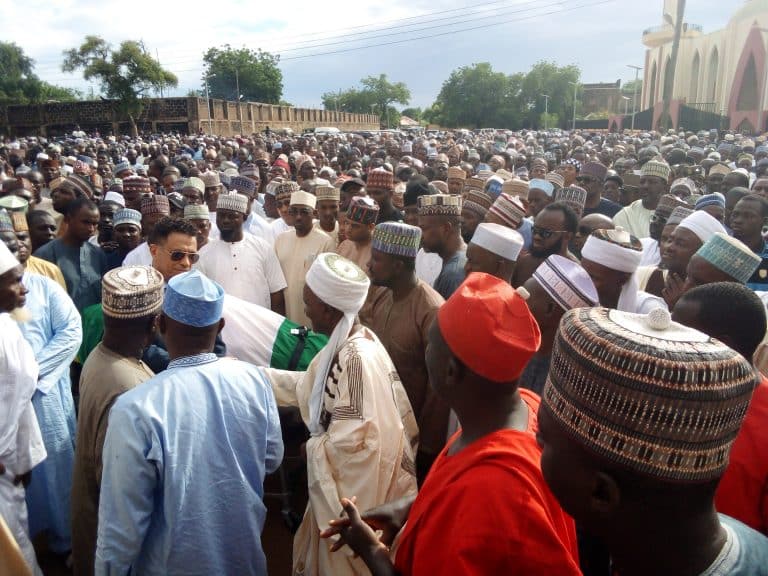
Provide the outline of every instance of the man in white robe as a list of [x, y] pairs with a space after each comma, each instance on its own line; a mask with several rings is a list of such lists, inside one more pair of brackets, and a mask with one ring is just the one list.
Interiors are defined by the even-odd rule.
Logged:
[[16, 322], [10, 313], [24, 307], [26, 291], [22, 281], [24, 270], [2, 241], [0, 243], [0, 513], [17, 543], [30, 569], [36, 574], [41, 574], [29, 536], [28, 520], [24, 485], [32, 469], [46, 458], [46, 452], [31, 400], [37, 386], [38, 368], [32, 349], [22, 335]]
[[278, 405], [297, 407], [311, 434], [306, 446], [309, 489], [309, 502], [300, 528], [294, 539], [293, 574], [314, 576], [329, 575], [340, 576], [366, 573], [365, 565], [349, 551], [330, 552], [331, 541], [320, 539], [319, 534], [342, 510], [339, 498], [345, 494], [355, 494], [359, 507], [367, 509], [417, 493], [414, 458], [417, 429], [412, 409], [393, 363], [375, 334], [357, 322], [356, 315], [365, 301], [370, 280], [358, 266], [337, 254], [323, 252], [315, 260], [307, 273], [304, 300], [314, 330], [329, 335], [329, 343], [311, 362], [306, 372], [293, 372], [271, 369], [263, 369], [272, 384]]

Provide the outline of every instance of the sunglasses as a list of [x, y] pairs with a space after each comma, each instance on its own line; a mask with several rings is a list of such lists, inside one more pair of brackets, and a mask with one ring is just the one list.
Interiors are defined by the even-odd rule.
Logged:
[[187, 252], [179, 250], [172, 250], [163, 249], [170, 255], [172, 262], [178, 262], [182, 261], [185, 257], [189, 258], [191, 264], [197, 263], [200, 257], [199, 253], [195, 252]]
[[593, 178], [588, 176], [578, 176], [577, 178], [576, 176], [576, 181], [582, 183], [589, 183], [596, 182], [596, 179]]
[[568, 232], [563, 230], [547, 230], [549, 229], [539, 227], [534, 225], [532, 228], [532, 235], [537, 236], [537, 235], [546, 240], [550, 238], [555, 234], [563, 233]]

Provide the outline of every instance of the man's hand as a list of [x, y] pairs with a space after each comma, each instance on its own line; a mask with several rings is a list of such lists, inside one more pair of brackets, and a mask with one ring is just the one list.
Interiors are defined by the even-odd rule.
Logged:
[[678, 300], [682, 295], [685, 282], [681, 276], [675, 273], [670, 272], [664, 287], [662, 290], [662, 295], [670, 310], [672, 310]]
[[13, 483], [16, 485], [23, 484], [23, 487], [26, 488], [29, 486], [31, 479], [31, 471], [27, 472], [27, 473], [15, 476]]
[[321, 538], [330, 538], [339, 534], [340, 538], [331, 548], [332, 552], [339, 550], [346, 544], [359, 556], [364, 559], [372, 557], [379, 548], [385, 547], [379, 540], [373, 529], [362, 519], [358, 510], [353, 501], [342, 497], [341, 502], [346, 517], [330, 521], [330, 527], [321, 533]]

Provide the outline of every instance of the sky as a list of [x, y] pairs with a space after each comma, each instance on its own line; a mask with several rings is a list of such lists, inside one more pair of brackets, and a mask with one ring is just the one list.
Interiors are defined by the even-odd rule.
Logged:
[[[231, 0], [183, 5], [175, 2], [107, 0], [26, 0], [23, 4], [0, 1], [0, 20], [3, 24], [3, 41], [16, 42], [35, 62], [37, 76], [52, 83], [98, 94], [98, 84], [88, 84], [79, 73], [66, 74], [61, 71], [62, 51], [79, 45], [87, 34], [97, 34], [115, 46], [125, 40], [140, 40], [179, 80], [179, 87], [166, 94], [181, 96], [201, 87], [202, 55], [210, 47], [228, 44], [279, 53], [284, 85], [283, 98], [296, 106], [321, 107], [321, 94], [359, 86], [360, 78], [385, 73], [390, 81], [405, 82], [412, 94], [410, 106], [429, 107], [454, 69], [480, 62], [490, 62], [495, 70], [507, 73], [525, 72], [539, 60], [549, 60], [561, 65], [576, 64], [582, 69], [582, 83], [632, 81], [635, 73], [627, 65], [644, 65], [643, 29], [662, 24], [663, 0], [496, 0], [480, 4], [462, 0], [390, 0], [376, 3], [345, 0], [294, 0], [289, 4]], [[685, 21], [703, 26], [705, 32], [721, 29], [745, 0], [688, 0]]]

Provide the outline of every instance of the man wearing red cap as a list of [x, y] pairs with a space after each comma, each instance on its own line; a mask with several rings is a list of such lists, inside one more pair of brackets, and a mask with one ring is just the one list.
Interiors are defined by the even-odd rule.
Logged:
[[[540, 450], [536, 438], [539, 397], [516, 384], [526, 364], [540, 345], [540, 331], [525, 302], [507, 282], [484, 273], [471, 274], [440, 309], [430, 331], [426, 359], [431, 383], [457, 414], [461, 427], [437, 459], [414, 502], [402, 501], [364, 513], [362, 517], [351, 500], [341, 500], [347, 517], [332, 521], [323, 536], [342, 536], [334, 548], [349, 544], [375, 574], [531, 574], [564, 575], [579, 574], [574, 524], [547, 489], [539, 466]], [[388, 546], [407, 518], [407, 524], [401, 531], [393, 565]], [[383, 529], [381, 542], [372, 530]]]

